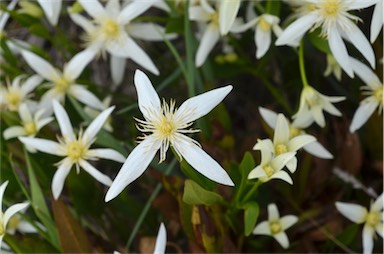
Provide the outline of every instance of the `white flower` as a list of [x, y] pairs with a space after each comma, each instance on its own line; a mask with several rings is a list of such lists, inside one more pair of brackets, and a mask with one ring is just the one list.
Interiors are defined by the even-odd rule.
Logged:
[[242, 0], [220, 0], [219, 13], [219, 27], [220, 33], [222, 36], [227, 34], [231, 28], [234, 23], [240, 7], [241, 1]]
[[54, 26], [56, 26], [57, 25], [61, 9], [62, 4], [62, 0], [37, 0], [38, 4], [39, 3], [43, 10], [49, 22]]
[[326, 96], [320, 93], [311, 86], [305, 86], [302, 91], [300, 99], [300, 104], [298, 112], [291, 117], [294, 119], [293, 124], [300, 126], [309, 126], [308, 122], [312, 123], [314, 121], [321, 127], [325, 127], [325, 121], [323, 113], [323, 110], [333, 115], [338, 116], [342, 115], [340, 111], [331, 103], [339, 102], [345, 100], [345, 96]]
[[163, 254], [165, 253], [166, 245], [167, 240], [166, 229], [163, 223], [161, 223], [158, 233], [155, 245], [154, 252], [152, 253], [157, 254]]
[[373, 247], [373, 239], [375, 235], [375, 230], [383, 238], [383, 194], [381, 194], [374, 203], [371, 203], [369, 212], [365, 207], [355, 204], [344, 203], [340, 202], [336, 202], [336, 207], [339, 212], [344, 216], [350, 220], [358, 224], [364, 224], [363, 233], [362, 232], [363, 240], [363, 249], [364, 253], [372, 253]]
[[[34, 137], [38, 133], [40, 129], [53, 120], [53, 117], [43, 117], [44, 109], [39, 109], [36, 113], [32, 114], [30, 110], [24, 102], [19, 108], [19, 114], [21, 121], [22, 126], [12, 126], [3, 131], [3, 135], [5, 140], [17, 137], [24, 136]], [[30, 152], [34, 152], [34, 149], [27, 146], [27, 148]]]
[[81, 74], [84, 69], [93, 58], [95, 54], [92, 50], [85, 50], [75, 55], [67, 64], [65, 64], [62, 72], [53, 67], [51, 64], [42, 58], [28, 51], [22, 51], [22, 55], [32, 69], [38, 74], [50, 82], [47, 85], [51, 88], [41, 97], [41, 107], [46, 109], [50, 113], [52, 109], [52, 101], [56, 100], [63, 102], [65, 98], [65, 95], [69, 95], [75, 98], [81, 102], [96, 109], [103, 109], [103, 106], [101, 102], [94, 94], [89, 91], [82, 85], [76, 83], [76, 80]]
[[[102, 112], [86, 106], [85, 108], [84, 106], [84, 112], [92, 118], [95, 118]], [[113, 128], [111, 124], [111, 119], [112, 118], [108, 117], [103, 126], [103, 130], [104, 129], [109, 132], [113, 132]], [[108, 108], [109, 106], [110, 108], [112, 98], [111, 96], [107, 96], [107, 98], [106, 96], [102, 102], [104, 107], [104, 109], [103, 110]]]
[[[328, 151], [317, 141], [313, 141], [313, 142], [307, 144], [303, 146], [303, 149], [309, 153], [320, 158], [328, 159], [332, 159], [333, 155]], [[259, 107], [259, 112], [262, 117], [267, 124], [272, 128], [275, 128], [277, 123], [278, 115], [278, 114], [271, 110], [261, 107]], [[289, 128], [289, 137], [290, 139], [295, 137], [299, 135], [305, 134], [304, 128], [305, 129], [308, 125], [308, 124], [300, 126], [299, 126], [294, 123], [292, 123], [288, 122]], [[310, 125], [313, 122], [309, 122]]]
[[384, 22], [384, 17], [383, 19], [384, 11], [384, 2], [383, 0], [379, 0], [376, 4], [373, 12], [370, 29], [370, 40], [372, 44], [375, 41], [382, 30]]
[[27, 202], [15, 204], [11, 206], [3, 213], [2, 210], [2, 203], [5, 190], [8, 184], [8, 180], [0, 186], [0, 248], [1, 250], [2, 240], [3, 238], [6, 233], [8, 223], [13, 215], [29, 206], [29, 203]]
[[367, 0], [363, 1], [349, 0], [306, 0], [304, 1], [313, 4], [309, 10], [285, 29], [276, 42], [276, 45], [284, 45], [299, 40], [308, 30], [312, 30], [318, 27], [322, 29], [322, 36], [326, 37], [331, 51], [337, 61], [343, 69], [350, 77], [354, 76], [347, 49], [342, 39], [343, 38], [351, 42], [369, 62], [374, 69], [375, 65], [375, 56], [371, 45], [365, 36], [354, 22], [360, 19], [356, 16], [352, 15], [348, 11], [366, 8], [376, 3], [378, 0]]
[[352, 67], [357, 75], [362, 79], [367, 86], [361, 88], [365, 91], [362, 93], [369, 96], [361, 101], [359, 106], [354, 115], [350, 127], [350, 132], [354, 132], [362, 126], [369, 118], [374, 112], [377, 108], [380, 115], [383, 108], [383, 84], [374, 72], [362, 63], [355, 59], [351, 58]]
[[268, 204], [268, 221], [264, 221], [258, 224], [253, 231], [253, 234], [260, 235], [269, 235], [275, 238], [279, 243], [285, 249], [289, 247], [289, 241], [285, 231], [294, 224], [298, 221], [298, 217], [293, 215], [287, 215], [280, 218], [279, 212], [275, 204]]
[[339, 82], [341, 79], [342, 75], [342, 71], [340, 66], [337, 62], [335, 58], [331, 54], [327, 54], [327, 66], [325, 71], [324, 74], [325, 77], [330, 76], [328, 75], [333, 74]]
[[65, 110], [57, 101], [53, 101], [53, 106], [55, 115], [60, 127], [62, 138], [59, 139], [59, 143], [49, 140], [37, 138], [21, 137], [18, 139], [23, 143], [43, 152], [63, 157], [66, 157], [58, 163], [58, 168], [53, 178], [52, 185], [51, 185], [54, 198], [57, 199], [62, 191], [65, 179], [75, 163], [78, 174], [81, 167], [98, 181], [108, 186], [112, 183], [111, 179], [107, 176], [103, 174], [91, 165], [87, 160], [95, 160], [99, 158], [109, 159], [119, 162], [124, 162], [125, 157], [118, 152], [112, 149], [104, 149], [100, 148], [96, 149], [90, 149], [90, 147], [95, 140], [97, 134], [102, 127], [105, 121], [114, 109], [114, 107], [111, 107], [105, 110], [95, 119], [90, 124], [84, 132], [80, 131], [79, 136], [76, 138], [69, 118]]
[[139, 108], [143, 115], [145, 120], [138, 120], [138, 129], [145, 133], [151, 133], [144, 136], [140, 144], [133, 149], [116, 177], [107, 193], [105, 200], [109, 201], [114, 198], [128, 185], [144, 173], [145, 170], [154, 157], [157, 151], [160, 149], [160, 162], [164, 161], [166, 157], [166, 152], [171, 144], [179, 157], [184, 159], [194, 168], [199, 172], [208, 178], [219, 183], [232, 186], [234, 185], [227, 173], [219, 164], [200, 148], [197, 142], [184, 134], [197, 132], [199, 130], [188, 129], [192, 124], [192, 122], [210, 112], [215, 106], [221, 102], [232, 89], [230, 85], [210, 91], [186, 100], [177, 110], [175, 107], [175, 102], [172, 100], [169, 106], [165, 101], [161, 104], [159, 97], [147, 76], [139, 70], [136, 70], [134, 78], [135, 87], [137, 91]]
[[30, 77], [26, 80], [22, 82], [22, 79], [26, 76], [20, 75], [13, 80], [11, 84], [7, 83], [7, 87], [1, 89], [0, 92], [2, 98], [0, 103], [6, 108], [11, 111], [18, 111], [19, 107], [23, 102], [28, 103], [30, 102], [29, 98], [32, 91], [40, 84], [43, 79], [39, 75], [34, 75]]
[[[101, 52], [106, 51], [112, 55], [111, 65], [116, 66], [117, 59], [112, 58], [130, 58], [135, 62], [158, 76], [159, 71], [152, 61], [142, 48], [130, 37], [124, 26], [130, 25], [131, 21], [143, 13], [153, 5], [156, 0], [138, 1], [129, 2], [122, 10], [118, 0], [110, 0], [104, 8], [99, 1], [93, 0], [78, 0], [84, 9], [94, 20], [90, 21], [78, 14], [74, 13], [70, 14], [70, 16], [74, 22], [85, 30], [88, 43], [88, 48]], [[154, 31], [146, 29], [141, 32], [149, 34]], [[119, 78], [116, 74], [113, 74], [114, 79]]]
[[36, 226], [32, 225], [29, 221], [27, 221], [20, 215], [21, 214], [26, 214], [25, 213], [26, 211], [26, 207], [25, 209], [19, 211], [20, 214], [14, 214], [16, 215], [11, 217], [9, 221], [6, 229], [6, 233], [10, 235], [14, 235], [17, 231], [24, 234], [25, 233], [37, 233], [38, 231], [36, 227], [37, 225], [41, 230], [45, 231], [46, 230], [44, 226], [40, 223], [37, 221], [33, 221]]

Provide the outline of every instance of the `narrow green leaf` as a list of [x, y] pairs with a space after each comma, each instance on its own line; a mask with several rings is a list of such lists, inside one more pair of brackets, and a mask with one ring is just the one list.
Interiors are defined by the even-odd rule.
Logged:
[[210, 205], [220, 203], [224, 200], [223, 197], [218, 194], [214, 192], [208, 191], [203, 188], [192, 180], [186, 180], [185, 183], [183, 198], [183, 201], [188, 204], [193, 205]]
[[252, 232], [255, 227], [259, 214], [259, 205], [255, 202], [249, 202], [244, 205], [244, 232], [246, 236], [249, 236]]

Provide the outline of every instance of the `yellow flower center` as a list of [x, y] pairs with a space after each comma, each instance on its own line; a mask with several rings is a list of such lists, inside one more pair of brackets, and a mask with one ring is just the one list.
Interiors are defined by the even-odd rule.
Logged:
[[263, 169], [269, 179], [275, 172], [275, 171], [272, 166], [269, 165], [269, 164], [265, 166], [264, 165]]
[[322, 15], [325, 17], [334, 17], [339, 13], [340, 9], [340, 5], [339, 0], [327, 0], [321, 5]]
[[33, 121], [31, 122], [24, 123], [23, 127], [25, 131], [28, 134], [26, 135], [31, 135], [36, 134], [37, 130], [35, 123]]
[[112, 39], [116, 38], [119, 33], [119, 26], [117, 22], [113, 20], [107, 20], [102, 23], [102, 30], [104, 34], [105, 34], [107, 38]]
[[20, 216], [19, 217], [16, 213], [16, 215], [12, 216], [8, 222], [7, 227], [11, 229], [16, 229], [21, 221]]
[[271, 29], [271, 24], [266, 21], [263, 17], [260, 17], [259, 24], [259, 25], [263, 31], [267, 32], [268, 31]]
[[15, 90], [16, 91], [9, 91], [6, 96], [6, 101], [7, 99], [8, 106], [10, 109], [11, 110], [17, 110], [21, 101], [21, 96], [19, 92]]
[[276, 234], [280, 233], [282, 231], [282, 227], [280, 221], [274, 221], [269, 223], [271, 234], [275, 235]]
[[68, 142], [66, 147], [67, 151], [67, 155], [73, 162], [77, 162], [79, 159], [83, 158], [87, 149], [82, 143], [81, 141], [76, 140], [74, 141]]
[[371, 226], [374, 227], [380, 222], [381, 218], [381, 214], [379, 212], [373, 211], [374, 212], [369, 212], [366, 217], [366, 223]]
[[301, 131], [300, 129], [292, 127], [290, 127], [290, 131], [289, 138], [291, 139], [299, 135]]
[[158, 131], [158, 134], [164, 138], [168, 138], [174, 134], [176, 128], [175, 127], [174, 122], [170, 119], [163, 115], [162, 115], [157, 124], [156, 122], [156, 127]]
[[55, 81], [55, 87], [59, 92], [64, 93], [66, 92], [70, 85], [70, 82], [66, 79], [63, 77], [60, 78], [56, 80]]
[[381, 87], [377, 89], [374, 92], [374, 96], [377, 101], [381, 104], [383, 103], [383, 87]]
[[217, 25], [219, 24], [219, 16], [217, 12], [216, 12], [212, 14], [211, 17], [211, 22], [212, 22]]
[[286, 145], [284, 144], [279, 144], [275, 146], [275, 154], [278, 155], [288, 152], [288, 149]]

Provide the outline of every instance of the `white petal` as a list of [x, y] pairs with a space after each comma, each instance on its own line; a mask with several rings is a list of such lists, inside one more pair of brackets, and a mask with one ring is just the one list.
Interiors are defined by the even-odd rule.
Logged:
[[279, 243], [284, 249], [285, 247], [285, 249], [289, 247], [289, 241], [287, 236], [285, 232], [281, 232], [272, 236], [279, 242]]
[[37, 229], [33, 226], [33, 225], [26, 221], [20, 221], [17, 227], [17, 230], [22, 233], [38, 233]]
[[47, 117], [49, 118], [44, 118], [40, 120], [37, 121], [36, 126], [36, 127], [38, 131], [43, 127], [52, 121], [53, 121], [54, 118], [52, 117]]
[[296, 157], [295, 156], [293, 157], [288, 161], [287, 162], [285, 166], [286, 166], [291, 173], [294, 173], [296, 171], [298, 162]]
[[253, 179], [262, 177], [266, 177], [267, 176], [263, 169], [261, 165], [258, 166], [252, 170], [250, 172], [248, 176], [248, 179]]
[[276, 41], [276, 45], [281, 46], [281, 45], [285, 45], [293, 42], [302, 37], [304, 33], [310, 29], [313, 25], [318, 17], [316, 14], [308, 14], [298, 19], [288, 26], [282, 33], [278, 38]]
[[276, 205], [276, 204], [273, 203], [268, 205], [268, 221], [276, 221], [280, 219], [280, 217], [278, 209]]
[[246, 31], [247, 30], [256, 26], [258, 20], [259, 19], [255, 18], [246, 23], [239, 22], [235, 22], [231, 28], [230, 31], [232, 33], [241, 33]]
[[268, 221], [264, 221], [260, 223], [255, 227], [254, 231], [253, 229], [253, 234], [258, 235], [271, 235], [269, 224], [269, 222]]
[[229, 93], [233, 89], [232, 85], [227, 85], [227, 86], [219, 88], [214, 89], [199, 95], [193, 97], [188, 99], [180, 106], [175, 115], [175, 121], [180, 121], [186, 123], [192, 122], [201, 117], [207, 114], [223, 100]]
[[30, 146], [42, 152], [43, 152], [59, 156], [66, 156], [66, 153], [60, 144], [56, 142], [49, 140], [37, 138], [23, 137], [19, 137], [19, 140], [26, 145]]
[[256, 58], [259, 59], [263, 56], [265, 55], [269, 48], [271, 43], [271, 30], [265, 31], [262, 29], [260, 25], [259, 24], [256, 28], [255, 35], [255, 41], [257, 49], [256, 54]]
[[161, 108], [161, 105], [159, 97], [153, 86], [151, 82], [145, 73], [139, 70], [135, 71], [134, 79], [134, 83], [137, 91], [139, 108], [143, 115], [146, 119], [150, 119], [148, 110], [154, 110], [159, 112]]
[[129, 24], [127, 27], [127, 32], [131, 37], [147, 41], [162, 41], [164, 40], [163, 36], [164, 36], [168, 39], [173, 39], [177, 37], [177, 34], [165, 34], [165, 28], [154, 23], [143, 23], [135, 22], [137, 23]]
[[129, 22], [143, 13], [151, 7], [156, 0], [147, 0], [145, 1], [134, 1], [127, 5], [121, 12], [117, 19], [120, 24], [125, 24]]
[[5, 228], [9, 220], [13, 215], [29, 206], [29, 202], [23, 202], [25, 203], [21, 203], [15, 204], [11, 206], [5, 211], [2, 219], [4, 220], [2, 222]]
[[8, 180], [4, 182], [0, 185], [0, 211], [2, 211], [2, 203], [5, 190], [9, 182]]
[[[4, 28], [10, 16], [8, 12], [3, 11], [0, 16], [0, 31], [4, 31]], [[18, 0], [13, 0], [7, 5], [6, 9], [9, 10], [13, 10], [17, 4], [18, 2]], [[1, 247], [1, 242], [0, 245]]]
[[271, 165], [276, 171], [281, 170], [287, 163], [290, 159], [291, 160], [294, 156], [295, 158], [296, 152], [288, 152], [279, 155], [272, 160]]
[[18, 112], [20, 117], [23, 123], [24, 122], [32, 122], [33, 120], [33, 118], [28, 107], [26, 103], [22, 103], [19, 107], [19, 108]]
[[382, 30], [383, 26], [383, 10], [384, 6], [383, 5], [383, 1], [379, 1], [376, 5], [374, 9], [371, 21], [370, 32], [370, 42], [373, 43], [376, 39]]
[[274, 145], [284, 144], [284, 145], [288, 143], [289, 139], [289, 136], [290, 132], [289, 125], [287, 120], [283, 114], [278, 114], [277, 122], [275, 128], [273, 141]]
[[80, 15], [76, 13], [71, 13], [69, 12], [70, 17], [74, 23], [83, 28], [85, 32], [90, 33], [95, 30], [95, 28], [92, 22], [87, 19], [81, 15]]
[[319, 142], [315, 141], [304, 146], [303, 149], [309, 153], [317, 157], [325, 159], [333, 159], [333, 155], [320, 144]]
[[354, 75], [353, 70], [351, 66], [347, 49], [339, 33], [335, 27], [331, 27], [333, 28], [328, 30], [328, 41], [330, 49], [335, 59], [345, 72], [353, 79]]
[[99, 1], [95, 0], [79, 0], [79, 2], [87, 13], [92, 17], [95, 19], [101, 19], [107, 17], [107, 14], [104, 8]]
[[208, 12], [204, 10], [204, 8], [200, 6], [192, 6], [190, 7], [189, 8], [189, 19], [193, 21], [209, 21], [211, 17], [211, 13]]
[[351, 63], [353, 70], [357, 75], [360, 79], [364, 81], [364, 83], [373, 89], [379, 88], [382, 84], [382, 83], [375, 73], [367, 66], [361, 62], [353, 58], [350, 58]]
[[218, 28], [215, 24], [212, 23], [207, 26], [201, 39], [200, 42], [196, 55], [195, 62], [196, 67], [200, 67], [205, 61], [207, 57], [212, 50], [215, 45], [218, 41], [220, 36]]
[[293, 181], [291, 177], [290, 177], [288, 173], [282, 170], [280, 170], [280, 171], [274, 174], [269, 178], [272, 179], [279, 179], [284, 181], [292, 185], [293, 185]]
[[80, 160], [79, 163], [82, 168], [93, 177], [98, 181], [103, 184], [107, 186], [110, 186], [112, 183], [112, 181], [107, 175], [103, 174], [94, 167], [89, 163], [85, 160]]
[[357, 0], [348, 2], [348, 9], [351, 10], [356, 10], [366, 8], [375, 4], [378, 2], [383, 1], [381, 0], [372, 0], [356, 1]]
[[384, 224], [381, 222], [379, 222], [375, 227], [376, 232], [383, 238]]
[[111, 55], [110, 60], [110, 67], [113, 83], [114, 81], [114, 84], [118, 85], [122, 83], [124, 77], [126, 64], [126, 59], [124, 58], [118, 57], [114, 55]]
[[312, 106], [310, 110], [315, 121], [320, 127], [324, 128], [325, 126], [325, 120], [323, 112], [323, 109], [321, 105], [314, 105], [316, 106]]
[[22, 87], [21, 88], [22, 91], [26, 94], [27, 94], [33, 91], [43, 80], [43, 78], [39, 75], [35, 74], [29, 78], [24, 82]]
[[158, 233], [155, 245], [154, 252], [152, 253], [157, 254], [163, 254], [165, 253], [166, 245], [167, 240], [166, 229], [163, 223], [161, 223]]
[[42, 8], [47, 18], [52, 25], [55, 26], [57, 25], [61, 8], [62, 2], [61, 0], [51, 1], [53, 0], [37, 0], [40, 5]]
[[112, 149], [100, 148], [98, 149], [93, 149], [88, 151], [87, 155], [98, 158], [108, 159], [119, 162], [123, 163], [126, 159], [127, 158], [117, 151]]
[[383, 205], [384, 201], [383, 192], [375, 201], [372, 205], [371, 207], [371, 211], [379, 211], [379, 212], [383, 209]]
[[220, 1], [219, 14], [219, 23], [220, 31], [221, 35], [226, 35], [234, 22], [240, 7], [241, 1], [242, 0], [222, 0]]
[[288, 142], [288, 150], [291, 151], [296, 151], [306, 145], [316, 141], [316, 139], [314, 136], [306, 134], [302, 134], [304, 135], [300, 135], [293, 138]]
[[293, 215], [285, 215], [287, 216], [283, 216], [280, 220], [281, 226], [282, 226], [282, 230], [284, 231], [289, 228], [293, 225], [298, 221], [298, 217]]
[[350, 220], [358, 224], [363, 223], [367, 214], [367, 210], [366, 208], [356, 204], [352, 204], [339, 202], [336, 202], [336, 207], [339, 212], [344, 216]]
[[211, 180], [221, 184], [230, 186], [234, 186], [233, 182], [226, 171], [209, 155], [199, 147], [193, 143], [189, 141], [181, 139], [178, 139], [173, 145], [175, 148], [190, 165], [197, 171]]
[[372, 47], [370, 43], [363, 33], [362, 32], [357, 26], [357, 25], [348, 19], [345, 20], [348, 22], [350, 28], [348, 32], [346, 33], [345, 34], [356, 48], [368, 61], [372, 67], [373, 68], [375, 68], [375, 55]]
[[59, 125], [62, 135], [65, 139], [74, 140], [75, 140], [75, 136], [73, 130], [72, 125], [70, 121], [69, 117], [65, 110], [61, 104], [55, 100], [52, 102], [56, 120], [58, 121]]
[[60, 78], [60, 75], [51, 64], [39, 56], [35, 55], [35, 54], [28, 51], [23, 50], [21, 53], [24, 58], [30, 67], [37, 73], [41, 76], [48, 80], [52, 81]]
[[70, 86], [68, 93], [68, 94], [74, 97], [79, 101], [85, 104], [86, 105], [98, 110], [102, 110], [105, 108], [102, 102], [92, 93], [84, 87], [80, 85], [74, 84]]
[[354, 132], [362, 126], [370, 117], [376, 109], [378, 106], [378, 102], [373, 99], [369, 101], [371, 102], [366, 103], [362, 102], [354, 114], [349, 130], [351, 131], [349, 132]]
[[51, 186], [53, 196], [56, 201], [60, 195], [62, 191], [65, 180], [71, 169], [73, 164], [71, 160], [67, 158], [62, 161], [54, 175]]
[[123, 189], [143, 174], [154, 157], [161, 144], [160, 142], [155, 142], [155, 138], [152, 136], [147, 136], [139, 145], [134, 148], [121, 168], [119, 172], [113, 182], [106, 195], [105, 200], [107, 202], [111, 200], [121, 193]]
[[63, 73], [65, 78], [72, 81], [77, 79], [80, 75], [84, 69], [92, 60], [96, 55], [97, 53], [98, 52], [92, 49], [88, 48], [76, 54], [67, 64], [64, 68], [64, 69]]
[[23, 127], [19, 126], [13, 126], [11, 127], [10, 127], [5, 130], [4, 129], [3, 136], [5, 140], [6, 140], [17, 137], [21, 136], [25, 136], [27, 134]]
[[105, 122], [114, 109], [116, 107], [112, 106], [100, 113], [92, 122], [87, 128], [84, 133], [82, 137], [83, 142], [90, 144], [96, 136], [97, 134], [103, 126]]
[[110, 0], [106, 3], [105, 8], [106, 11], [110, 17], [117, 17], [119, 15], [121, 8], [119, 1], [120, 0]]
[[374, 230], [371, 226], [365, 225], [363, 229], [362, 237], [363, 239], [363, 253], [366, 254], [371, 254], [373, 250], [373, 244]]

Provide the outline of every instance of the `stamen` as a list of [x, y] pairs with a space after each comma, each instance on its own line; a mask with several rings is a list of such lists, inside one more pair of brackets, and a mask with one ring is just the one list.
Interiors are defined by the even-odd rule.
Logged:
[[34, 122], [26, 122], [28, 123], [24, 123], [23, 127], [25, 131], [28, 134], [26, 135], [31, 135], [36, 134], [37, 130], [37, 128]]
[[276, 155], [278, 155], [288, 152], [288, 149], [286, 145], [284, 144], [279, 144], [275, 146], [275, 151]]
[[270, 230], [273, 235], [280, 233], [282, 231], [282, 227], [280, 222], [278, 221], [272, 221], [274, 222], [270, 222], [269, 227], [270, 225]]

